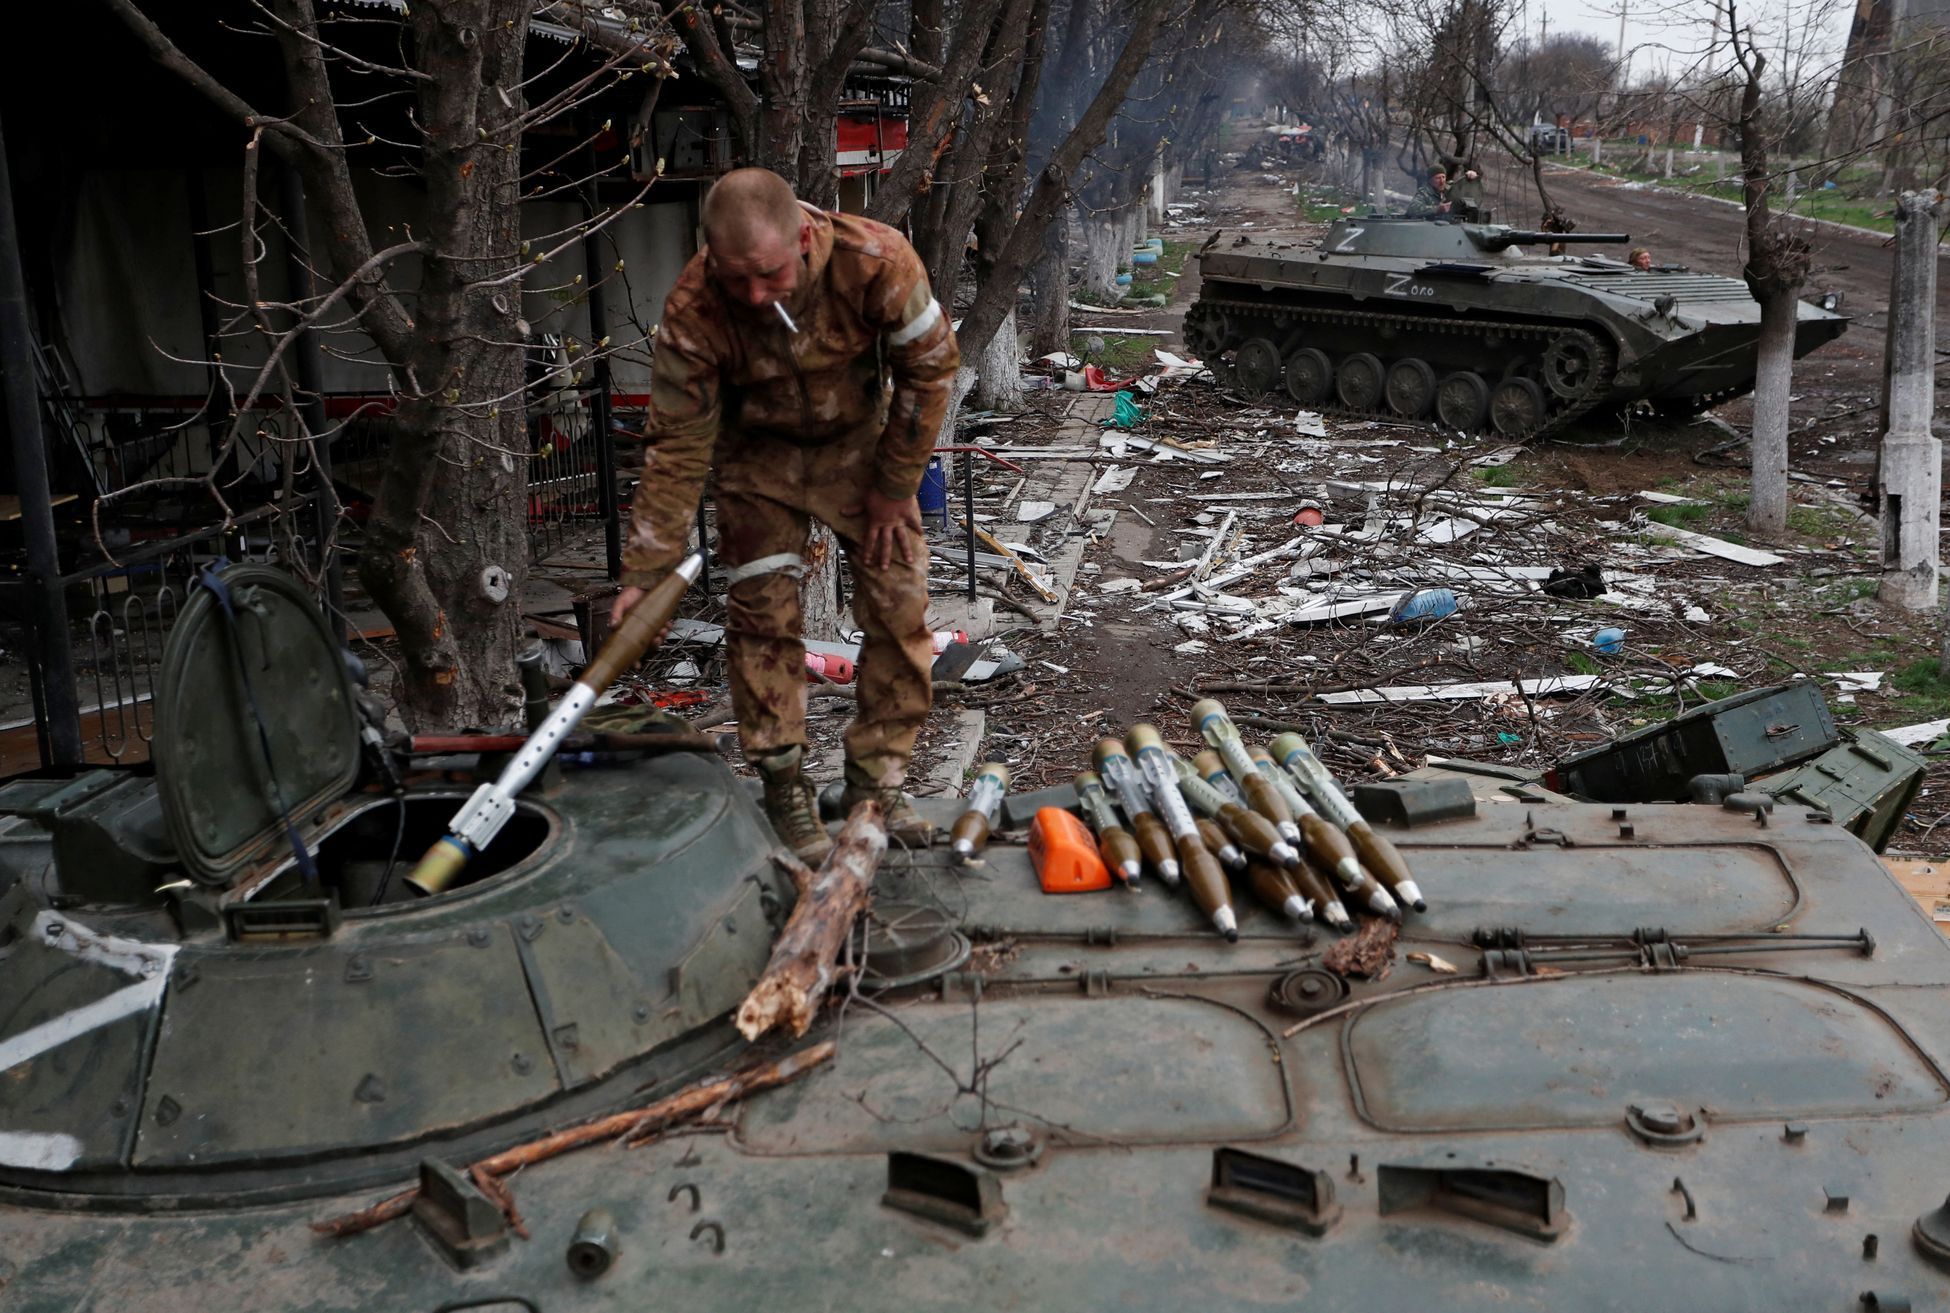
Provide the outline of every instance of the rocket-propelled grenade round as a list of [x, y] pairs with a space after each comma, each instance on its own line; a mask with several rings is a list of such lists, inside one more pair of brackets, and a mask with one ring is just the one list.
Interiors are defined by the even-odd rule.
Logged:
[[[1178, 774], [1181, 791], [1195, 810], [1216, 820], [1229, 836], [1249, 855], [1262, 857], [1281, 865], [1292, 865], [1299, 861], [1298, 849], [1282, 839], [1276, 826], [1268, 819], [1241, 806], [1200, 774], [1198, 768], [1173, 754], [1172, 762]], [[1208, 758], [1216, 771], [1223, 775], [1223, 766], [1216, 754], [1208, 750], [1198, 755], [1201, 762]]]
[[1180, 865], [1170, 832], [1154, 812], [1142, 778], [1120, 739], [1107, 737], [1099, 740], [1093, 753], [1099, 774], [1130, 820], [1132, 832], [1144, 859], [1167, 883], [1175, 886], [1180, 878]]
[[516, 812], [516, 796], [544, 769], [568, 734], [615, 679], [635, 666], [671, 621], [686, 590], [702, 570], [702, 557], [694, 553], [643, 595], [610, 634], [570, 690], [530, 736], [493, 782], [482, 784], [450, 821], [449, 833], [434, 844], [407, 877], [408, 884], [431, 896], [452, 886], [473, 856], [487, 847]]
[[1218, 858], [1223, 866], [1232, 871], [1243, 871], [1247, 864], [1247, 856], [1231, 839], [1217, 821], [1205, 816], [1195, 816], [1195, 823], [1200, 837], [1206, 848]]
[[1112, 874], [1134, 889], [1140, 884], [1142, 855], [1134, 838], [1122, 825], [1098, 775], [1094, 772], [1082, 772], [1075, 776], [1073, 783], [1079, 798], [1079, 809], [1098, 840], [1100, 854]]
[[1276, 737], [1271, 744], [1272, 754], [1315, 801], [1316, 806], [1345, 832], [1362, 861], [1400, 901], [1420, 912], [1428, 907], [1403, 857], [1389, 840], [1375, 832], [1354, 806], [1321, 761], [1298, 733], [1287, 732]]
[[1341, 880], [1358, 885], [1362, 878], [1356, 851], [1347, 835], [1310, 805], [1300, 792], [1294, 779], [1282, 769], [1267, 750], [1256, 745], [1248, 749], [1255, 765], [1293, 807], [1307, 857], [1335, 873]]
[[1255, 894], [1265, 906], [1295, 922], [1311, 922], [1314, 918], [1313, 904], [1294, 883], [1289, 872], [1282, 867], [1255, 858], [1248, 862], [1247, 876]]
[[1006, 765], [996, 762], [987, 762], [977, 768], [976, 776], [967, 798], [967, 808], [951, 828], [951, 845], [956, 858], [965, 863], [971, 861], [985, 849], [998, 811], [1009, 784], [1010, 774]]
[[1143, 724], [1133, 726], [1127, 736], [1155, 802], [1174, 838], [1183, 875], [1194, 900], [1219, 932], [1232, 942], [1238, 939], [1236, 914], [1232, 905], [1231, 891], [1218, 858], [1206, 846], [1192, 813], [1179, 789], [1176, 774], [1156, 727]]
[[1215, 699], [1204, 699], [1194, 705], [1191, 718], [1195, 730], [1221, 757], [1249, 806], [1274, 822], [1282, 835], [1289, 843], [1298, 843], [1302, 836], [1293, 811], [1268, 778], [1255, 767], [1242, 737], [1223, 704]]
[[1352, 928], [1352, 921], [1332, 882], [1322, 875], [1311, 861], [1303, 860], [1287, 873], [1303, 895], [1312, 901], [1319, 918], [1338, 930], [1346, 931]]

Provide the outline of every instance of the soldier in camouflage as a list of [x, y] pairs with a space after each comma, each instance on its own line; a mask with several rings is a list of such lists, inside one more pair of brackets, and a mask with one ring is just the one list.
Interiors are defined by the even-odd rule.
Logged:
[[799, 204], [786, 181], [763, 169], [741, 169], [717, 181], [703, 207], [704, 248], [688, 263], [667, 299], [655, 341], [646, 463], [635, 497], [618, 616], [681, 559], [707, 474], [715, 472], [721, 560], [727, 571], [727, 653], [733, 706], [745, 755], [764, 779], [766, 811], [781, 839], [809, 863], [822, 860], [831, 847], [812, 790], [799, 774], [805, 741], [806, 684], [800, 596], [811, 519], [830, 526], [844, 548], [853, 584], [853, 613], [863, 633], [857, 677], [858, 711], [845, 737], [846, 804], [872, 797], [884, 807], [893, 838], [925, 844], [932, 834], [901, 790], [915, 740], [929, 708], [932, 643], [917, 490], [948, 406], [959, 357], [953, 334], [910, 243], [888, 226]]
[[1451, 206], [1447, 170], [1439, 165], [1430, 171], [1428, 182], [1415, 193], [1406, 212], [1409, 216], [1431, 216], [1449, 213]]

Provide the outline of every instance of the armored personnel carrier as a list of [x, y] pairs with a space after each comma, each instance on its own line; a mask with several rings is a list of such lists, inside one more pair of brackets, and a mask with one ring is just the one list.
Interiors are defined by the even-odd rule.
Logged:
[[[749, 1309], [1412, 1309], [1922, 1309], [1950, 1298], [1950, 946], [1859, 840], [1816, 810], [1566, 803], [1527, 782], [1424, 780], [1363, 787], [1356, 800], [1410, 860], [1430, 910], [1409, 917], [1391, 965], [1329, 970], [1337, 937], [1242, 907], [1237, 945], [1213, 935], [1190, 900], [1158, 887], [1046, 896], [1021, 846], [997, 839], [982, 866], [956, 868], [939, 849], [885, 861], [858, 988], [806, 1038], [838, 1049], [830, 1063], [636, 1149], [602, 1141], [500, 1178], [512, 1200], [493, 1199], [465, 1166], [753, 1059], [727, 1018], [759, 971], [792, 890], [753, 806], [715, 759], [677, 754], [546, 777], [458, 886], [431, 898], [403, 895], [388, 870], [435, 837], [478, 773], [468, 754], [409, 769], [401, 791], [361, 761], [352, 691], [322, 622], [268, 570], [231, 574], [243, 625], [229, 640], [199, 597], [171, 636], [153, 772], [96, 770], [0, 788], [0, 1301], [14, 1311]], [[340, 1239], [313, 1230], [419, 1180], [412, 1214]], [[255, 746], [237, 653], [263, 689], [268, 757]], [[309, 891], [280, 824], [289, 815], [317, 870]]]
[[[1436, 420], [1464, 433], [1487, 428], [1512, 439], [1539, 436], [1643, 401], [1668, 417], [1696, 413], [1752, 390], [1756, 372], [1761, 307], [1741, 280], [1677, 269], [1637, 270], [1622, 261], [1578, 253], [1547, 255], [1552, 244], [1624, 243], [1618, 234], [1550, 234], [1461, 219], [1373, 215], [1336, 221], [1316, 246], [1215, 235], [1200, 252], [1201, 288], [1183, 323], [1186, 345], [1209, 361], [1223, 361], [1236, 385], [1251, 394], [1282, 391], [1305, 406]], [[1796, 357], [1836, 338], [1848, 325], [1842, 315], [1804, 302], [1797, 307]]]

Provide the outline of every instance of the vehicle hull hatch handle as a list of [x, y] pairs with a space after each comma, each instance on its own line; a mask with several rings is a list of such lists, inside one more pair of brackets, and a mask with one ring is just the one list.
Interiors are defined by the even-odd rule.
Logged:
[[1341, 1217], [1341, 1207], [1335, 1202], [1333, 1182], [1326, 1171], [1222, 1145], [1214, 1151], [1211, 1182], [1206, 1201], [1213, 1206], [1316, 1236], [1323, 1235]]
[[999, 1180], [991, 1171], [950, 1159], [897, 1150], [889, 1154], [887, 1188], [881, 1200], [884, 1206], [953, 1227], [975, 1238], [985, 1236], [1008, 1215]]
[[1479, 1166], [1383, 1164], [1378, 1168], [1378, 1210], [1381, 1216], [1414, 1212], [1440, 1212], [1473, 1219], [1539, 1242], [1554, 1242], [1569, 1225], [1562, 1182], [1523, 1170], [1500, 1167], [1487, 1161]]

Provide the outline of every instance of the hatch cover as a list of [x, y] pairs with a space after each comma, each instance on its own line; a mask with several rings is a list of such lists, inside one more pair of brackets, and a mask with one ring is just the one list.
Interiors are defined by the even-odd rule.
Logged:
[[[310, 811], [344, 793], [354, 781], [359, 767], [357, 714], [343, 657], [314, 601], [290, 574], [268, 566], [234, 565], [222, 571], [237, 616], [234, 632], [216, 598], [206, 588], [192, 588], [165, 646], [156, 686], [153, 755], [170, 838], [189, 873], [204, 883], [225, 885], [244, 867], [286, 843], [275, 799], [278, 791], [303, 834]], [[245, 664], [269, 749], [270, 770], [244, 683]]]
[[1690, 969], [1678, 974], [1571, 976], [1513, 985], [1462, 986], [1383, 1001], [1357, 1014], [1344, 1032], [1350, 1085], [1365, 1118], [1386, 1130], [1415, 1131], [1564, 1128], [1618, 1123], [1626, 1105], [1652, 1098], [1708, 1109], [1713, 1120], [1897, 1114], [1935, 1107], [1950, 1097], [1950, 1088], [1891, 1020], [1849, 995], [1808, 981]]
[[1609, 933], [1621, 926], [1660, 925], [1674, 935], [1767, 930], [1790, 918], [1800, 900], [1798, 891], [1776, 852], [1760, 845], [1628, 846], [1525, 850], [1402, 847], [1423, 888], [1443, 892], [1416, 921], [1419, 930], [1435, 937], [1467, 940], [1474, 927], [1517, 924], [1538, 935]]
[[990, 1124], [1016, 1122], [1062, 1127], [1052, 1138], [1086, 1145], [1100, 1139], [1125, 1145], [1248, 1140], [1276, 1134], [1289, 1123], [1290, 1105], [1282, 1067], [1275, 1059], [1277, 1037], [1243, 1013], [1200, 998], [1112, 998], [1091, 1000], [1054, 998], [927, 1004], [900, 1009], [898, 1020], [850, 1012], [838, 1060], [806, 1079], [743, 1106], [738, 1139], [746, 1150], [764, 1155], [964, 1151], [982, 1123], [980, 1104], [916, 1046], [917, 1037], [967, 1081], [972, 1061], [995, 1062], [987, 1078]]

